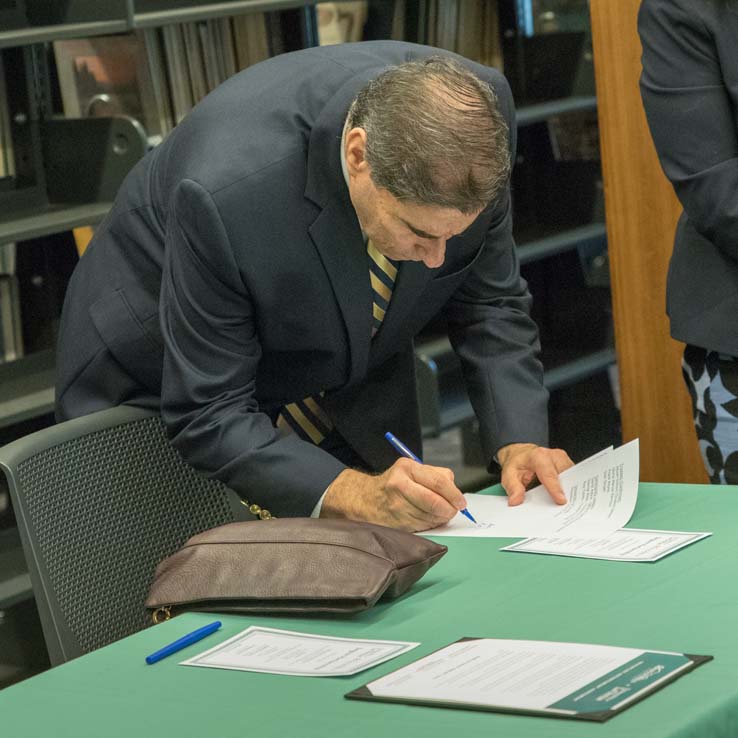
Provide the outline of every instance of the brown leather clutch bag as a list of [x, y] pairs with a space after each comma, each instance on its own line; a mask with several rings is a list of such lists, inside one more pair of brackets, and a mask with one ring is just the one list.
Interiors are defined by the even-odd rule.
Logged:
[[299, 614], [322, 613], [355, 613], [371, 607], [381, 598], [394, 598], [404, 593], [447, 552], [446, 547], [412, 534], [377, 525], [344, 520], [301, 518], [282, 518], [273, 520], [232, 523], [208, 530], [189, 539], [182, 548], [159, 564], [146, 603], [156, 623], [180, 611], [197, 610], [218, 612]]

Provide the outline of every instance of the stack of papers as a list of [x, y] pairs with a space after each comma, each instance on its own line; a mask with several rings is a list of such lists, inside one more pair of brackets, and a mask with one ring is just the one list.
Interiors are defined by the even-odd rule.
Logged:
[[542, 484], [528, 491], [525, 502], [519, 506], [509, 507], [505, 496], [471, 495], [467, 497], [467, 508], [477, 521], [477, 526], [459, 514], [445, 526], [423, 533], [432, 536], [496, 537], [515, 537], [526, 536], [524, 540], [500, 549], [506, 551], [635, 562], [652, 562], [712, 534], [708, 532], [694, 532], [624, 529], [632, 515], [637, 501], [639, 469], [639, 448], [637, 439], [616, 449], [608, 448], [561, 473], [560, 480], [568, 501], [566, 505], [556, 505]]
[[587, 644], [481, 638], [465, 638], [345, 695], [349, 698], [470, 709], [532, 714], [600, 721], [605, 721], [635, 702], [712, 658], [711, 657]]
[[447, 525], [425, 532], [425, 535], [441, 536], [492, 537], [528, 537], [535, 536], [600, 538], [611, 534], [624, 526], [630, 520], [637, 500], [639, 468], [639, 448], [637, 439], [616, 449], [609, 448], [561, 473], [559, 478], [568, 501], [566, 505], [557, 505], [542, 485], [527, 491], [524, 504], [513, 507], [508, 506], [506, 496], [484, 495], [467, 495], [467, 509], [478, 522], [476, 526], [461, 515], [456, 515]]

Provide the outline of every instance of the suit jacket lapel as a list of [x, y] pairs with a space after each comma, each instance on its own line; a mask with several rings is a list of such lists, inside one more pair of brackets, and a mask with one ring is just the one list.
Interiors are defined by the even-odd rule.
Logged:
[[349, 106], [361, 88], [381, 71], [380, 67], [365, 70], [348, 78], [321, 111], [310, 134], [308, 145], [307, 176], [305, 196], [321, 208], [320, 213], [308, 230], [326, 270], [343, 317], [347, 333], [350, 367], [347, 383], [352, 384], [365, 375], [368, 362], [372, 320], [371, 297], [367, 257], [359, 223], [349, 196], [340, 163], [340, 144], [342, 131]]
[[347, 333], [350, 362], [349, 385], [365, 374], [368, 361], [372, 319], [371, 302], [371, 292], [366, 252], [358, 222], [351, 206], [339, 201], [335, 201], [324, 209], [310, 228], [310, 233], [328, 275], [333, 291], [342, 313]]

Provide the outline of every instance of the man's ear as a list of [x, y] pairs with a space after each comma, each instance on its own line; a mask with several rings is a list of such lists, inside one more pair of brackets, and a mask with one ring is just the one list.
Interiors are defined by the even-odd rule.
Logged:
[[365, 171], [369, 167], [365, 157], [367, 136], [366, 132], [363, 128], [357, 127], [348, 131], [345, 138], [345, 157], [348, 171], [350, 175], [355, 175]]

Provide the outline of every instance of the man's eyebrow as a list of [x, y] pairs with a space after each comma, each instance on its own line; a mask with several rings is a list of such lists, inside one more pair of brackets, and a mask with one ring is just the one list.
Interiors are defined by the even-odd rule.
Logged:
[[437, 239], [440, 237], [428, 233], [414, 226], [403, 218], [399, 219], [412, 231], [417, 235], [423, 238], [433, 239]]

